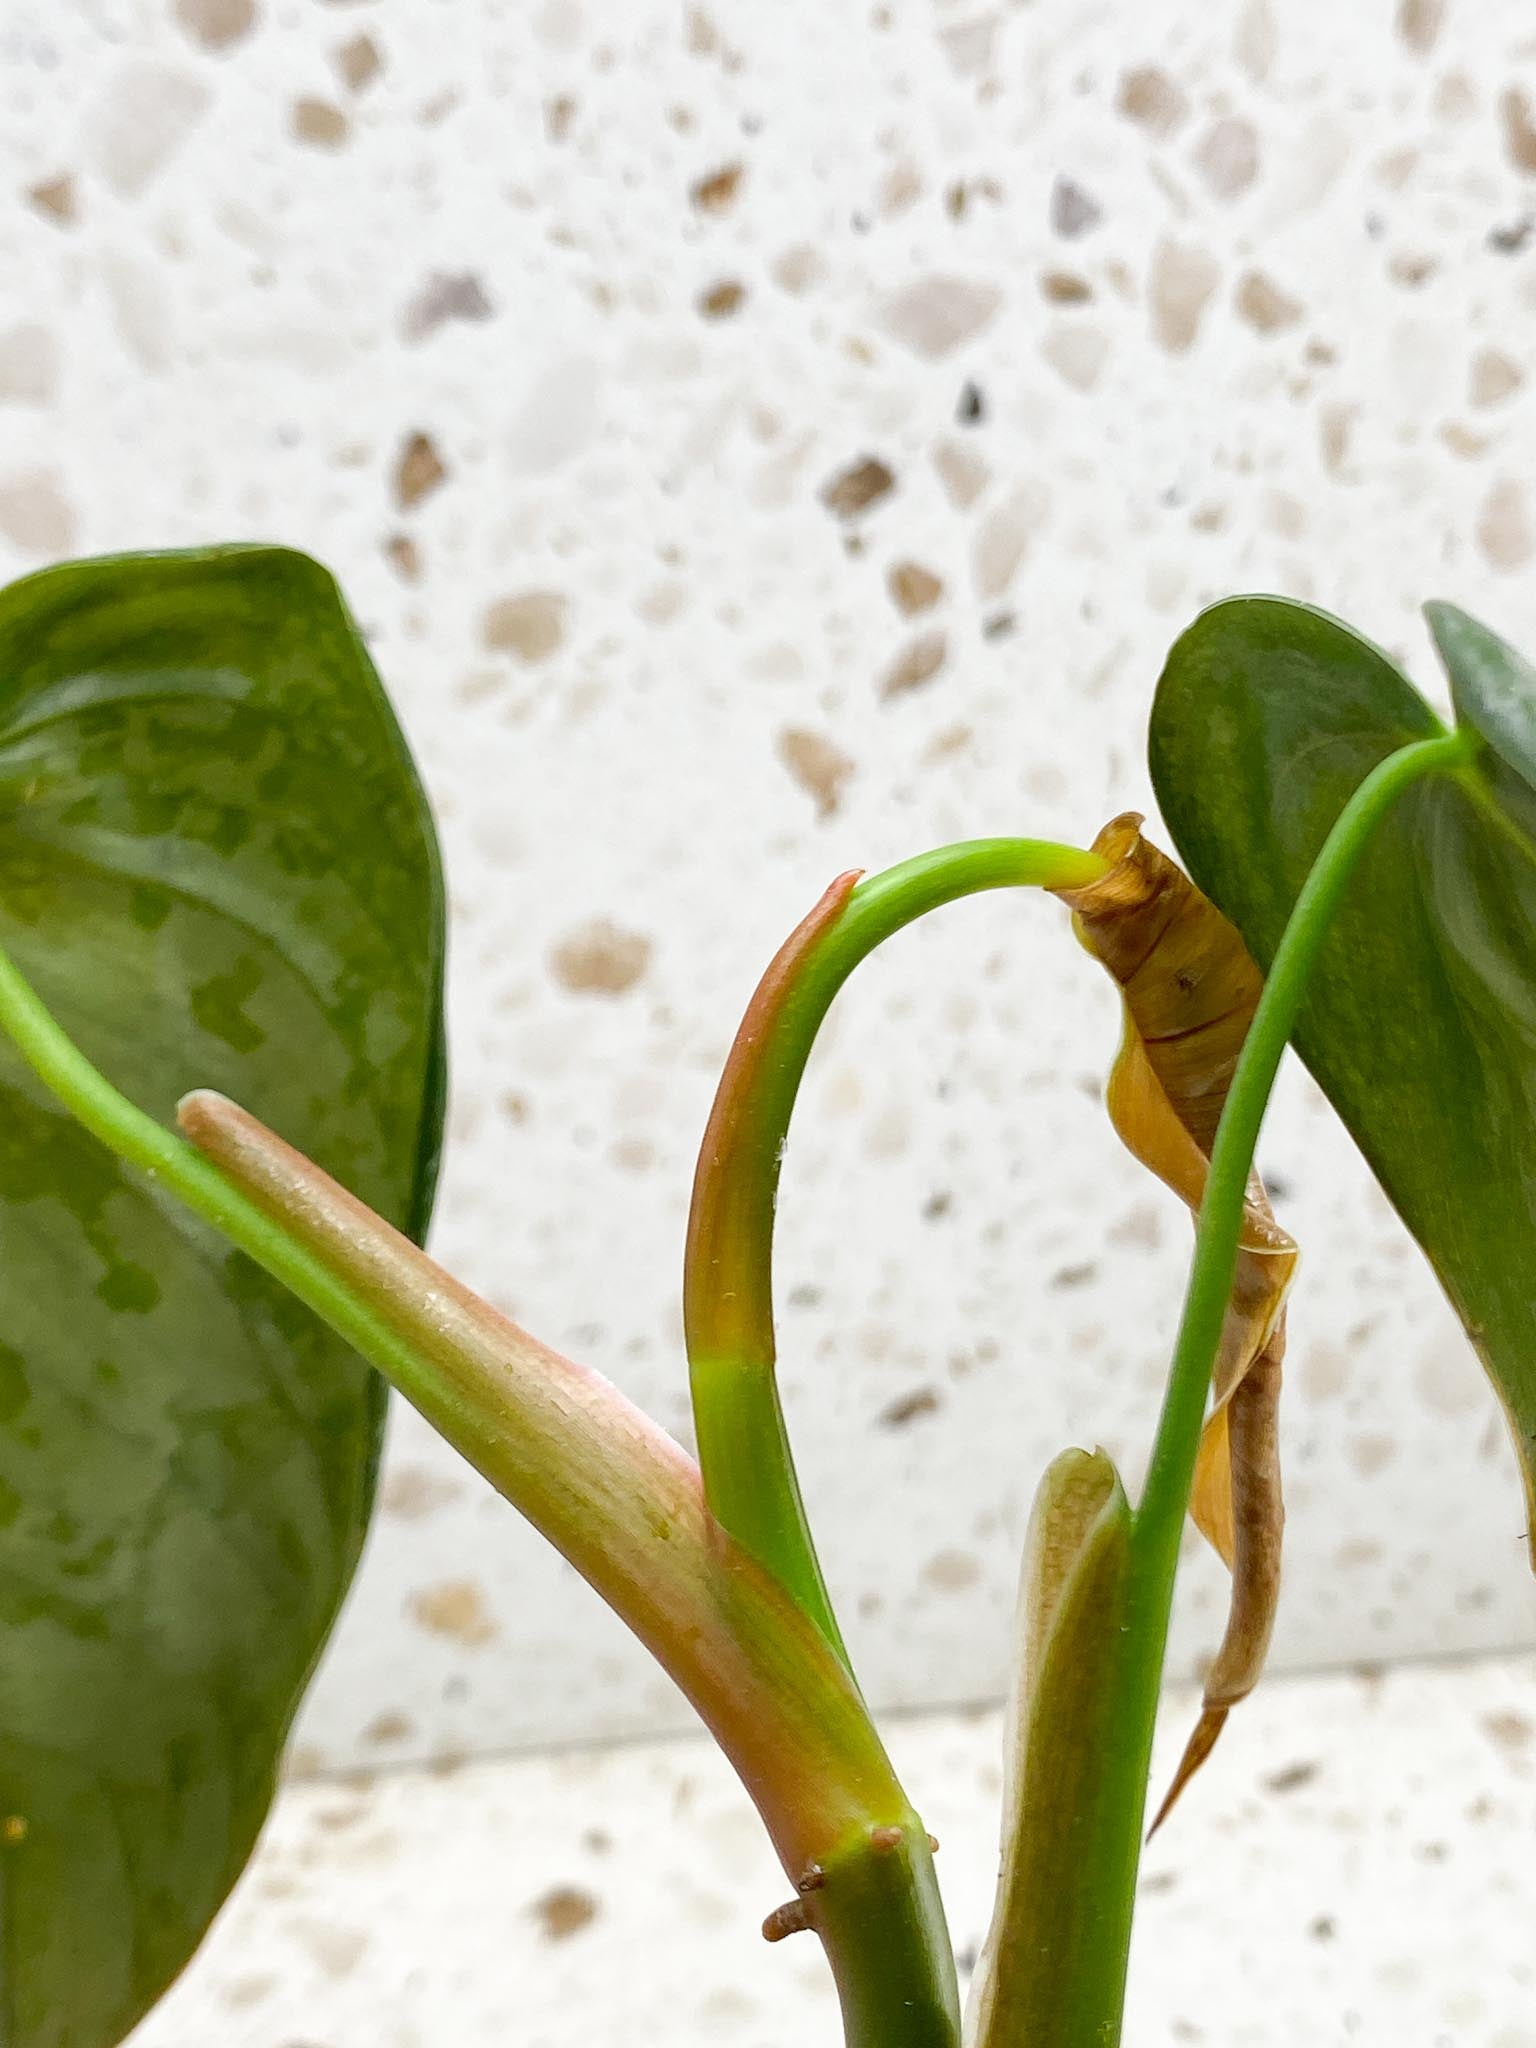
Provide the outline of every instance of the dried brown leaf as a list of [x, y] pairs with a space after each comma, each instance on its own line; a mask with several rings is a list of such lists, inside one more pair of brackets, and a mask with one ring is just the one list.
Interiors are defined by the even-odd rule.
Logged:
[[[1127, 1148], [1198, 1213], [1217, 1127], [1263, 980], [1236, 930], [1175, 864], [1141, 836], [1139, 815], [1125, 814], [1104, 827], [1093, 849], [1113, 864], [1095, 883], [1060, 894], [1072, 909], [1078, 936], [1120, 985], [1125, 1008], [1124, 1034], [1105, 1097], [1112, 1121]], [[1224, 1638], [1206, 1681], [1202, 1713], [1154, 1827], [1159, 1825], [1212, 1748], [1231, 1708], [1254, 1689], [1269, 1645], [1278, 1595], [1283, 1510], [1276, 1427], [1285, 1337], [1284, 1305], [1296, 1262], [1295, 1244], [1276, 1222], [1257, 1174], [1249, 1184], [1237, 1264], [1213, 1375], [1213, 1407], [1202, 1436], [1190, 1506], [1191, 1516], [1234, 1575]]]

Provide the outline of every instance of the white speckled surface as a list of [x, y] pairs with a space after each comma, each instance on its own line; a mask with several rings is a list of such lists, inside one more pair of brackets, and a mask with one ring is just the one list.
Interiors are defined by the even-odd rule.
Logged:
[[[1163, 649], [1205, 599], [1258, 586], [1318, 599], [1426, 667], [1417, 601], [1446, 594], [1536, 644], [1536, 403], [1528, 382], [1536, 274], [1536, 60], [1522, 0], [1411, 0], [1361, 11], [1315, 0], [747, 5], [665, 0], [5, 0], [0, 7], [0, 570], [18, 573], [60, 553], [259, 536], [307, 545], [339, 571], [399, 702], [441, 813], [454, 902], [452, 1146], [436, 1245], [458, 1272], [685, 1429], [676, 1280], [692, 1153], [734, 1019], [766, 957], [834, 872], [981, 832], [1089, 836], [1110, 810], [1144, 799], [1141, 724]], [[1100, 1439], [1136, 1473], [1182, 1283], [1186, 1222], [1120, 1155], [1092, 1099], [1116, 1035], [1115, 1005], [1049, 904], [988, 901], [959, 908], [867, 969], [833, 1021], [785, 1174], [784, 1381], [827, 1558], [871, 1694], [886, 1705], [991, 1699], [1002, 1689], [1021, 1521], [1038, 1471], [1065, 1441]], [[1445, 1309], [1312, 1090], [1290, 1074], [1263, 1152], [1305, 1254], [1285, 1428], [1292, 1548], [1276, 1668], [1529, 1643], [1533, 1611], [1517, 1492], [1494, 1408]], [[684, 1725], [679, 1704], [588, 1595], [407, 1416], [398, 1416], [373, 1554], [303, 1726], [306, 1763], [385, 1762]], [[1225, 1592], [1204, 1558], [1193, 1569], [1174, 1649], [1183, 1674], [1215, 1643]]]
[[[756, 1929], [785, 1888], [748, 1805], [707, 1743], [678, 1741], [290, 1787], [280, 1803], [260, 1854], [199, 1960], [132, 2045], [148, 2048], [443, 2048], [466, 2041], [520, 2048], [617, 2048], [639, 2040], [672, 2048], [833, 2048], [840, 2035], [820, 1950], [808, 1936], [769, 1949]], [[1145, 1862], [1126, 2035], [1137, 2048], [1204, 2042], [1239, 2048], [1360, 2042], [1376, 2048], [1534, 2048], [1536, 1979], [1530, 1944], [1536, 1804], [1536, 1664], [1526, 1659], [1273, 1682], [1256, 1697]], [[1000, 1723], [992, 1714], [919, 1716], [892, 1729], [894, 1752], [943, 1847], [939, 1861], [958, 1949], [972, 1952], [986, 1921], [996, 1844]], [[1157, 1772], [1170, 1767], [1195, 1705], [1189, 1694], [1167, 1702]]]

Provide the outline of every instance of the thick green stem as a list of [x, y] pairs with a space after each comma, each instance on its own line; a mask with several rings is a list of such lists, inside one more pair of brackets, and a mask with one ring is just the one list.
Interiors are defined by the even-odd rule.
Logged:
[[794, 1103], [816, 1035], [839, 991], [858, 965], [897, 931], [941, 905], [984, 890], [1031, 885], [1055, 889], [1082, 886], [1104, 873], [1105, 861], [1079, 849], [1023, 838], [963, 842], [910, 860], [870, 878], [841, 877], [775, 958], [752, 1000], [726, 1066], [701, 1151], [690, 1224], [684, 1284], [685, 1325], [700, 1463], [711, 1510], [724, 1527], [783, 1584], [847, 1663], [801, 1498], [778, 1394], [772, 1300], [772, 1247], [779, 1169]]
[[1142, 1496], [1133, 1518], [1129, 1596], [1112, 1720], [1120, 1737], [1105, 1758], [1106, 1795], [1100, 1804], [1111, 1834], [1090, 1848], [1100, 1966], [1085, 1983], [1052, 2048], [1110, 2048], [1119, 2041], [1153, 1735], [1177, 1565], [1212, 1369], [1238, 1254], [1245, 1191], [1270, 1092], [1331, 920], [1372, 832], [1405, 789], [1426, 774], [1455, 768], [1470, 756], [1476, 740], [1447, 734], [1408, 746], [1384, 760], [1361, 783], [1334, 823], [1297, 898], [1278, 946], [1237, 1066], [1215, 1140], [1173, 1360]]

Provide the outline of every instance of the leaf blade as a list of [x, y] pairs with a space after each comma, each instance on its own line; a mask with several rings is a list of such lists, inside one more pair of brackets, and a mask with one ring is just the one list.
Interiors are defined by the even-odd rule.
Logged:
[[[1521, 1464], [1529, 1517], [1536, 1521], [1536, 1309], [1524, 1286], [1536, 1165], [1536, 794], [1499, 754], [1485, 751], [1474, 763], [1413, 785], [1375, 832], [1327, 937], [1293, 1040], [1431, 1265], [1471, 1337], [1506, 1412]], [[1381, 652], [1329, 616], [1276, 599], [1237, 599], [1206, 612], [1172, 649], [1155, 702], [1148, 750], [1160, 806], [1190, 873], [1239, 927], [1261, 965], [1269, 962], [1293, 900], [1329, 826], [1368, 772], [1391, 752], [1443, 730], [1431, 710]]]
[[[368, 1514], [382, 1413], [381, 1384], [250, 1269], [62, 1118], [7, 1051], [0, 1065], [0, 1195], [7, 1221], [0, 1304], [7, 1396], [0, 1405], [0, 1714], [0, 1801], [21, 1827], [4, 1851], [5, 1986], [14, 2048], [88, 2048], [118, 2039], [182, 1965], [243, 1862], [267, 1804], [280, 1741], [349, 1579]], [[290, 1118], [343, 1176], [418, 1233], [430, 1211], [442, 1093], [441, 885], [429, 815], [397, 726], [333, 583], [317, 565], [278, 549], [233, 549], [66, 564], [0, 592], [0, 932], [59, 1014], [146, 1110], [165, 1118], [189, 1081], [216, 1075]]]

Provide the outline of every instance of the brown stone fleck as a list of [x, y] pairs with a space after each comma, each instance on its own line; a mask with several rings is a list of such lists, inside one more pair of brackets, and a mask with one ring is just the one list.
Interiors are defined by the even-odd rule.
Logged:
[[1254, 83], [1261, 83], [1267, 78], [1275, 59], [1277, 39], [1274, 17], [1268, 0], [1249, 0], [1236, 24], [1233, 40], [1234, 55], [1242, 69]]
[[441, 1478], [422, 1466], [405, 1466], [389, 1475], [381, 1491], [380, 1502], [383, 1512], [407, 1520], [420, 1520], [457, 1498], [461, 1490], [457, 1484]]
[[1194, 162], [1208, 188], [1217, 198], [1229, 201], [1238, 197], [1254, 183], [1259, 169], [1259, 146], [1257, 132], [1249, 122], [1234, 117], [1214, 122], [1201, 139], [1194, 152]]
[[1396, 20], [1397, 32], [1407, 47], [1417, 55], [1428, 55], [1437, 40], [1443, 25], [1446, 0], [1399, 0]]
[[1517, 1711], [1508, 1710], [1491, 1713], [1483, 1717], [1483, 1727], [1490, 1738], [1502, 1749], [1513, 1751], [1528, 1749], [1536, 1737], [1536, 1725], [1528, 1715]]
[[220, 1995], [222, 2005], [231, 2010], [246, 2009], [264, 2000], [276, 1987], [278, 1980], [273, 1974], [252, 1974], [234, 1979], [225, 1986]]
[[1183, 89], [1171, 75], [1157, 66], [1145, 65], [1128, 70], [1122, 77], [1117, 102], [1119, 113], [1161, 140], [1174, 133], [1189, 116], [1189, 100]]
[[59, 350], [53, 335], [37, 323], [25, 322], [0, 335], [0, 401], [45, 406], [55, 397], [59, 373]]
[[1465, 460], [1476, 460], [1486, 453], [1491, 443], [1488, 437], [1474, 433], [1462, 422], [1453, 420], [1443, 423], [1439, 430], [1439, 438], [1459, 458]]
[[1274, 1794], [1281, 1795], [1304, 1788], [1317, 1778], [1322, 1766], [1314, 1761], [1300, 1761], [1284, 1767], [1266, 1777], [1264, 1783], [1267, 1790]]
[[690, 54], [703, 57], [717, 54], [721, 46], [719, 31], [703, 7], [693, 6], [687, 9], [686, 22], [686, 46]]
[[1039, 283], [1043, 295], [1050, 303], [1066, 305], [1082, 304], [1091, 301], [1094, 295], [1090, 281], [1074, 273], [1054, 270], [1043, 273]]
[[880, 689], [881, 699], [888, 700], [916, 690], [931, 682], [943, 665], [947, 654], [947, 637], [943, 631], [933, 631], [916, 638], [900, 653], [885, 674]]
[[346, 87], [353, 92], [363, 92], [379, 77], [383, 69], [383, 59], [377, 43], [367, 32], [361, 32], [337, 47], [333, 54], [335, 66]]
[[36, 471], [18, 476], [0, 486], [0, 533], [20, 548], [44, 556], [65, 556], [73, 551], [77, 517], [54, 472]]
[[884, 1426], [892, 1428], [904, 1427], [921, 1418], [937, 1411], [941, 1405], [939, 1393], [931, 1387], [923, 1387], [893, 1401], [881, 1412], [880, 1421]]
[[923, 194], [924, 186], [919, 168], [910, 159], [902, 158], [891, 166], [878, 188], [878, 200], [881, 212], [888, 217], [898, 216], [909, 210]]
[[408, 435], [402, 444], [396, 467], [394, 485], [396, 500], [402, 510], [411, 510], [443, 483], [448, 472], [431, 438], [425, 432], [415, 431]]
[[357, 1827], [371, 1816], [372, 1809], [367, 1799], [363, 1798], [344, 1805], [326, 1806], [315, 1809], [313, 1815], [314, 1825], [321, 1830], [330, 1833], [346, 1832]]
[[512, 653], [527, 664], [543, 662], [558, 650], [565, 638], [568, 608], [565, 597], [549, 591], [529, 591], [497, 600], [488, 607], [481, 622], [484, 645], [492, 651]]
[[972, 545], [972, 571], [977, 593], [987, 600], [998, 599], [1006, 592], [1021, 565], [1034, 538], [1048, 518], [1050, 507], [1049, 489], [1043, 482], [1033, 481], [1020, 484], [1006, 499], [992, 508], [978, 527]]
[[291, 132], [297, 140], [308, 146], [332, 152], [341, 150], [350, 139], [350, 122], [345, 112], [331, 103], [312, 96], [303, 96], [293, 103], [290, 120]]
[[178, 23], [191, 37], [205, 48], [216, 51], [229, 47], [250, 33], [256, 18], [255, 0], [177, 0], [175, 11]]
[[1154, 337], [1168, 353], [1185, 353], [1197, 339], [1208, 302], [1221, 274], [1217, 262], [1204, 250], [1164, 238], [1154, 250], [1148, 294]]
[[943, 595], [944, 587], [942, 580], [936, 574], [914, 561], [904, 560], [892, 565], [887, 573], [887, 585], [893, 602], [904, 615], [911, 616], [930, 610]]
[[700, 315], [711, 320], [723, 320], [734, 316], [746, 301], [747, 289], [739, 280], [725, 279], [716, 282], [699, 295], [697, 304]]
[[412, 537], [403, 533], [387, 536], [383, 543], [385, 557], [402, 581], [409, 583], [419, 582], [422, 570], [422, 561], [419, 546]]
[[114, 193], [131, 200], [147, 189], [182, 147], [213, 104], [213, 89], [204, 75], [147, 59], [129, 61], [108, 75], [109, 83], [83, 124], [85, 144], [94, 168]]
[[1476, 539], [1485, 558], [1496, 570], [1509, 571], [1522, 567], [1529, 561], [1536, 546], [1525, 491], [1516, 479], [1505, 477], [1494, 481], [1485, 499], [1475, 526]]
[[976, 450], [953, 441], [938, 444], [932, 455], [934, 468], [953, 506], [960, 511], [969, 510], [982, 494], [990, 480], [990, 472], [984, 459]]
[[1348, 1449], [1355, 1470], [1363, 1477], [1372, 1477], [1392, 1463], [1397, 1453], [1397, 1445], [1391, 1437], [1378, 1433], [1366, 1433], [1353, 1438]]
[[313, 1923], [298, 1925], [294, 1930], [324, 1973], [333, 1978], [340, 1978], [350, 1974], [362, 1959], [368, 1948], [368, 1935], [357, 1929]]
[[1337, 403], [1324, 406], [1319, 413], [1320, 448], [1324, 467], [1328, 474], [1335, 477], [1343, 477], [1349, 461], [1350, 445], [1357, 409], [1351, 404]]
[[977, 1560], [969, 1554], [952, 1549], [943, 1549], [930, 1558], [923, 1569], [922, 1576], [925, 1582], [939, 1591], [958, 1591], [967, 1589], [976, 1583], [982, 1574]]
[[479, 1585], [469, 1580], [450, 1580], [419, 1590], [410, 1597], [408, 1604], [412, 1618], [428, 1632], [448, 1638], [466, 1647], [482, 1647], [495, 1639], [498, 1631]]
[[571, 1885], [563, 1885], [552, 1888], [535, 1901], [531, 1910], [539, 1922], [544, 1939], [551, 1942], [564, 1941], [587, 1929], [599, 1914], [598, 1901], [586, 1890]]
[[885, 299], [880, 309], [881, 322], [886, 331], [924, 361], [938, 361], [978, 335], [994, 319], [1002, 304], [1002, 291], [990, 282], [945, 274], [933, 274], [917, 278]]
[[710, 214], [721, 214], [728, 210], [737, 199], [744, 174], [744, 165], [738, 161], [720, 167], [695, 181], [690, 189], [690, 199], [695, 208]]
[[1239, 316], [1257, 332], [1268, 335], [1285, 330], [1299, 322], [1304, 310], [1300, 302], [1285, 292], [1261, 271], [1249, 270], [1239, 279], [1234, 302]]
[[975, 732], [973, 727], [964, 723], [958, 723], [939, 731], [924, 750], [921, 758], [925, 765], [934, 765], [964, 752], [975, 744]]
[[406, 307], [401, 322], [402, 337], [409, 343], [420, 343], [447, 321], [484, 322], [492, 317], [494, 309], [478, 277], [473, 273], [438, 273], [432, 274]]
[[834, 815], [840, 806], [844, 786], [855, 770], [854, 761], [824, 735], [803, 728], [790, 728], [780, 733], [777, 744], [779, 758], [793, 779], [814, 801], [818, 818], [825, 819]]
[[840, 519], [851, 520], [892, 491], [896, 482], [894, 472], [878, 457], [864, 456], [838, 473], [824, 486], [820, 494], [821, 503]]
[[1473, 359], [1470, 376], [1470, 399], [1473, 406], [1486, 407], [1499, 404], [1519, 390], [1524, 380], [1524, 373], [1513, 359], [1499, 350], [1484, 347]]
[[1524, 90], [1512, 86], [1503, 93], [1500, 100], [1500, 112], [1507, 154], [1515, 166], [1524, 173], [1536, 173], [1536, 122], [1533, 118], [1530, 100]]
[[1081, 321], [1066, 323], [1052, 329], [1042, 341], [1042, 356], [1073, 389], [1087, 393], [1096, 387], [1109, 356], [1110, 345], [1108, 336], [1096, 326]]
[[578, 102], [572, 95], [565, 94], [552, 97], [545, 105], [545, 122], [547, 138], [554, 143], [562, 143], [569, 137], [578, 109]]
[[406, 1715], [397, 1711], [384, 1711], [375, 1716], [362, 1731], [362, 1741], [374, 1745], [392, 1744], [409, 1740], [416, 1732], [415, 1723]]
[[604, 919], [596, 919], [566, 935], [552, 950], [551, 964], [555, 979], [570, 993], [614, 996], [624, 994], [638, 983], [646, 971], [652, 952], [652, 940], [641, 934], [625, 931]]
[[807, 245], [799, 244], [786, 249], [771, 264], [771, 273], [775, 282], [784, 290], [796, 296], [803, 295], [826, 277], [826, 266], [817, 252]]
[[78, 218], [78, 196], [76, 182], [71, 174], [65, 173], [41, 181], [28, 188], [25, 196], [34, 209], [63, 225], [73, 225]]
[[1419, 289], [1434, 276], [1438, 268], [1436, 259], [1426, 254], [1411, 252], [1395, 252], [1388, 261], [1388, 274], [1395, 283], [1410, 289]]
[[1151, 1249], [1157, 1248], [1162, 1242], [1162, 1222], [1158, 1210], [1149, 1203], [1135, 1205], [1109, 1229], [1108, 1236], [1113, 1243]]

